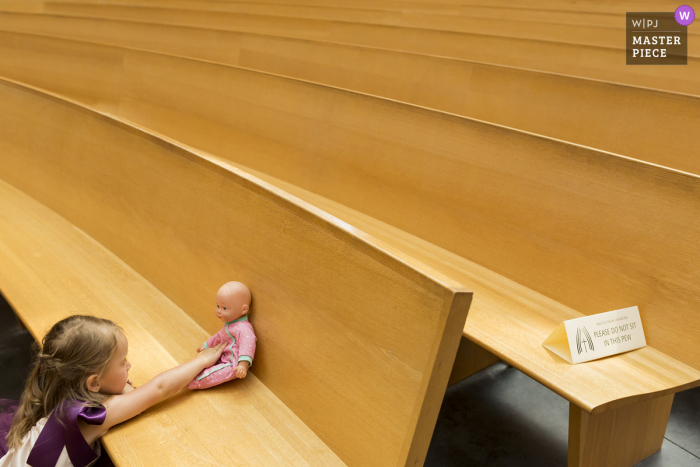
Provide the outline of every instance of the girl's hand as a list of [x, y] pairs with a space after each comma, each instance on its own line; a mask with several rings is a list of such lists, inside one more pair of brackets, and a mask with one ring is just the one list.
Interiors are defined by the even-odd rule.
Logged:
[[196, 350], [198, 353], [204, 350], [204, 349], [203, 345], [200, 345]]
[[217, 362], [222, 354], [226, 347], [226, 343], [221, 343], [212, 348], [204, 349], [194, 358], [201, 360], [204, 368], [212, 366]]

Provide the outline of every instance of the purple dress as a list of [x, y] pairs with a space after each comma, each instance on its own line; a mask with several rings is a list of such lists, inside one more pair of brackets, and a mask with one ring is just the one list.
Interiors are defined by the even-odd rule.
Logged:
[[[86, 407], [82, 401], [65, 400], [49, 415], [35, 442], [31, 446], [31, 450], [26, 460], [26, 464], [35, 467], [55, 467], [61, 455], [65, 449], [71, 464], [75, 467], [85, 467], [89, 465], [96, 467], [115, 467], [106, 454], [99, 456], [86, 441], [79, 429], [78, 423], [79, 419], [91, 425], [101, 425], [106, 417], [106, 410], [103, 406], [95, 407]], [[12, 422], [12, 418], [19, 406], [19, 401], [0, 399], [0, 435], [3, 439], [0, 443], [0, 464], [4, 455], [8, 452], [6, 437]], [[12, 451], [9, 455], [20, 455], [17, 451]], [[59, 422], [59, 414], [64, 414], [61, 418], [63, 424]], [[23, 455], [27, 455], [26, 450]]]
[[4, 456], [7, 451], [7, 436], [11, 427], [13, 417], [19, 406], [19, 401], [6, 399], [0, 399], [0, 458]]

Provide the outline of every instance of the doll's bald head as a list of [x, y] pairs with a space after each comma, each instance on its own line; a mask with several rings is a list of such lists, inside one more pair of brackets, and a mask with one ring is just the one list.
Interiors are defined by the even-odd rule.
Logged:
[[243, 283], [235, 281], [231, 281], [223, 285], [217, 293], [216, 298], [217, 309], [216, 314], [218, 318], [225, 322], [229, 322], [245, 316], [249, 310], [251, 299], [251, 293], [248, 287]]

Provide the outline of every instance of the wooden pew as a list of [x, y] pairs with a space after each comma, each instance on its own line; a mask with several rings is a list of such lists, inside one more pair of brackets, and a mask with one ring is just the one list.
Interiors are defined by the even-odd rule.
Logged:
[[[96, 104], [131, 121], [235, 163], [414, 257], [474, 291], [475, 297], [463, 334], [480, 348], [464, 341], [453, 381], [494, 360], [493, 353], [571, 401], [570, 465], [631, 465], [659, 449], [674, 392], [700, 385], [700, 353], [683, 343], [692, 342], [700, 326], [694, 289], [698, 255], [693, 235], [700, 222], [696, 215], [700, 182], [697, 176], [469, 119], [370, 96], [242, 69], [125, 49], [121, 59], [111, 47], [102, 54], [89, 53], [93, 61], [101, 63], [94, 82], [109, 83], [111, 74], [120, 75], [119, 94], [101, 94], [85, 85]], [[639, 304], [649, 346], [634, 352], [573, 367], [541, 347], [542, 341], [562, 320]], [[614, 424], [616, 437], [593, 437], [593, 432], [606, 433]]]
[[[383, 11], [408, 11], [422, 13], [457, 14], [476, 10], [481, 11], [488, 9], [514, 10], [525, 15], [536, 12], [551, 14], [559, 13], [582, 14], [588, 13], [607, 14], [623, 14], [628, 11], [644, 11], [649, 8], [649, 4], [638, 0], [611, 2], [551, 1], [534, 0], [525, 2], [519, 1], [515, 7], [512, 0], [487, 1], [479, 0], [471, 0], [467, 1], [455, 0], [432, 2], [409, 0], [263, 0], [255, 4], [262, 5], [287, 6], [292, 8], [307, 7]], [[109, 3], [133, 4], [145, 5], [150, 4], [159, 5], [163, 4], [164, 0], [110, 0]], [[674, 11], [678, 4], [667, 0], [660, 2], [654, 2], [654, 7], [659, 9], [655, 11]], [[216, 0], [216, 3], [246, 3], [236, 0]], [[99, 0], [89, 0], [88, 3], [100, 3]], [[76, 0], [57, 0], [73, 3]]]
[[[133, 5], [47, 2], [44, 7], [44, 13], [53, 14], [108, 18], [246, 31], [267, 34], [276, 34], [309, 39], [322, 39], [336, 42], [353, 43], [358, 39], [362, 45], [372, 45], [373, 40], [385, 40], [397, 35], [449, 33], [461, 33], [567, 43], [600, 47], [620, 47], [625, 45], [625, 21], [615, 27], [594, 25], [574, 25], [563, 23], [481, 18], [477, 19], [462, 17], [455, 20], [448, 17], [427, 18], [421, 14], [407, 15], [397, 18], [385, 18], [385, 13], [371, 13], [357, 21], [344, 18], [341, 13], [325, 18], [315, 18], [284, 16], [276, 14], [254, 14], [239, 10], [230, 11]], [[691, 27], [688, 31], [689, 41], [688, 54], [696, 55], [700, 48], [691, 38], [700, 36]]]
[[[264, 37], [241, 35], [240, 53], [233, 54], [232, 61], [246, 68], [256, 69], [381, 96], [527, 131], [693, 173], [700, 174], [700, 137], [695, 130], [700, 124], [700, 98], [597, 81], [451, 59], [352, 46]], [[122, 57], [124, 52], [104, 46], [49, 37], [0, 32], [0, 75], [77, 98], [100, 109], [106, 95], [116, 92], [121, 74], [102, 67], [88, 73], [75, 73], [94, 64], [93, 58], [99, 56]], [[668, 138], [668, 134], [681, 134], [684, 138]], [[111, 61], [117, 67], [122, 67], [118, 58]]]
[[336, 19], [355, 22], [378, 22], [397, 25], [404, 21], [419, 21], [423, 27], [444, 22], [452, 23], [461, 17], [470, 18], [499, 19], [529, 21], [536, 21], [618, 27], [624, 25], [625, 19], [624, 13], [607, 13], [494, 7], [488, 6], [454, 5], [438, 5], [408, 6], [393, 4], [360, 8], [351, 5], [347, 6], [309, 5], [306, 1], [301, 4], [282, 4], [275, 2], [218, 1], [210, 2], [187, 0], [112, 0], [108, 2], [101, 0], [51, 0], [51, 3], [129, 4], [134, 5], [207, 10], [299, 17], [317, 19]]
[[212, 310], [212, 295], [225, 280], [241, 279], [253, 290], [252, 318], [260, 341], [252, 375], [245, 380], [178, 397], [111, 431], [103, 440], [118, 465], [209, 465], [216, 463], [243, 465], [388, 466], [422, 464], [457, 349], [471, 296], [459, 284], [339, 220], [223, 162], [161, 138], [138, 127], [61, 98], [6, 80], [0, 80], [0, 259], [0, 290], [35, 336], [40, 336], [52, 322], [69, 314], [87, 312], [111, 318], [123, 326], [130, 340], [137, 386], [164, 369], [192, 357], [195, 347], [221, 327]]
[[7, 12], [13, 11], [16, 12], [23, 12], [42, 13], [44, 10], [44, 2], [40, 1], [20, 0], [0, 0], [0, 11]]
[[[648, 2], [636, 0], [624, 0], [616, 2], [612, 2], [565, 0], [561, 1], [555, 0], [526, 0], [517, 3], [519, 8], [528, 9], [560, 10], [575, 12], [594, 12], [617, 13], [624, 13], [628, 11], [646, 11], [651, 6]], [[446, 0], [440, 3], [452, 4], [457, 2], [467, 6], [481, 6], [486, 5], [498, 7], [512, 7], [512, 0], [497, 0], [493, 1], [475, 0], [465, 0], [464, 2], [452, 0]], [[673, 11], [679, 6], [672, 1], [666, 0], [653, 3], [654, 11]], [[296, 3], [296, 0], [280, 0], [283, 2], [291, 1]], [[342, 2], [344, 0], [334, 0]]]
[[[660, 89], [696, 95], [700, 95], [700, 59], [692, 56], [688, 58], [688, 65], [680, 67], [632, 67], [624, 65], [624, 49], [596, 47], [482, 35], [381, 27], [389, 34], [365, 39], [357, 35], [353, 40], [354, 45], [490, 63]], [[286, 44], [280, 51], [292, 50], [307, 41], [249, 33], [128, 21], [5, 12], [0, 14], [0, 28], [4, 30], [52, 35], [152, 50], [231, 64], [237, 64], [255, 66], [255, 61], [247, 58], [258, 49], [264, 49], [267, 54], [271, 47], [261, 45], [266, 42], [279, 47], [279, 40]]]
[[[210, 12], [195, 23], [199, 26], [221, 26], [224, 22], [215, 22], [214, 17], [224, 13], [226, 23], [243, 15], [254, 18], [265, 17], [270, 20], [286, 18], [290, 22], [305, 24], [310, 20], [350, 22], [359, 24], [393, 26], [494, 35], [541, 40], [559, 41], [601, 46], [613, 46], [624, 44], [625, 37], [624, 20], [614, 26], [602, 26], [594, 23], [574, 26], [564, 23], [529, 21], [521, 19], [456, 17], [445, 15], [427, 15], [423, 13], [373, 11], [329, 8], [306, 10], [274, 5], [243, 4], [223, 2], [177, 1], [147, 5], [121, 5], [117, 3], [93, 3], [46, 2], [44, 12], [52, 14], [100, 16], [142, 20], [149, 20], [151, 14], [154, 21], [158, 21], [166, 12], [172, 14], [174, 10], [185, 11]], [[173, 21], [183, 24], [194, 24], [177, 16]], [[138, 13], [147, 6], [145, 17]]]
[[[43, 5], [48, 3], [133, 5], [214, 11], [318, 19], [335, 20], [454, 31], [477, 32], [467, 27], [470, 23], [482, 28], [487, 25], [485, 34], [492, 34], [509, 25], [505, 30], [510, 35], [524, 22], [555, 23], [554, 30], [561, 29], [561, 25], [596, 26], [595, 32], [589, 29], [592, 33], [611, 34], [610, 28], [617, 29], [624, 28], [626, 19], [625, 13], [629, 11], [647, 11], [650, 6], [642, 4], [630, 4], [625, 7], [602, 11], [591, 8], [587, 11], [535, 8], [511, 7], [484, 5], [453, 5], [437, 4], [409, 5], [392, 3], [384, 5], [375, 3], [369, 7], [359, 8], [355, 5], [339, 6], [329, 6], [325, 1], [322, 5], [288, 4], [261, 2], [251, 3], [246, 1], [146, 0], [49, 0], [45, 2], [34, 0], [41, 8], [29, 10], [25, 7], [22, 11], [45, 12]], [[678, 5], [668, 4], [664, 7], [655, 4], [655, 11], [674, 11]], [[562, 41], [569, 42], [572, 36], [564, 34]], [[688, 32], [693, 37], [696, 33], [692, 28]], [[620, 42], [616, 41], [611, 46], [619, 46]]]
[[[127, 8], [131, 10], [144, 7], [159, 9], [191, 10], [260, 16], [333, 21], [457, 32], [503, 36], [608, 47], [618, 47], [625, 42], [625, 14], [568, 12], [541, 10], [528, 11], [500, 9], [493, 10], [488, 14], [469, 14], [469, 7], [460, 7], [460, 14], [446, 14], [409, 10], [387, 10], [250, 3], [242, 2], [182, 0], [163, 0], [155, 2], [131, 2], [92, 0], [57, 0], [45, 2], [43, 12], [61, 14], [86, 14], [90, 16], [99, 16], [103, 6], [116, 6], [121, 13]], [[700, 38], [700, 34], [691, 28], [687, 31], [692, 43], [695, 36]], [[646, 11], [648, 7], [639, 6], [627, 11]], [[675, 7], [667, 11], [675, 11]]]
[[536, 21], [549, 21], [576, 24], [594, 24], [600, 26], [619, 26], [624, 23], [625, 19], [624, 13], [601, 12], [591, 11], [569, 11], [538, 9], [508, 8], [502, 8], [490, 6], [462, 5], [453, 12], [446, 11], [433, 13], [437, 14], [457, 16], [465, 16], [477, 18], [501, 18], [516, 19]]

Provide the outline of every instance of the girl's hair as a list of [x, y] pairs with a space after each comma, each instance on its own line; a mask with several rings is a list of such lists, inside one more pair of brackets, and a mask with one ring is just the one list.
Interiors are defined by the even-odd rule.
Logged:
[[91, 316], [75, 315], [64, 319], [55, 324], [42, 340], [42, 349], [35, 343], [36, 358], [22, 396], [19, 408], [15, 414], [7, 438], [8, 449], [19, 447], [23, 438], [40, 419], [49, 415], [63, 400], [72, 399], [84, 401], [87, 406], [97, 407], [111, 396], [89, 391], [86, 384], [88, 377], [94, 374], [102, 376], [117, 349], [118, 335], [121, 328], [111, 321]]

